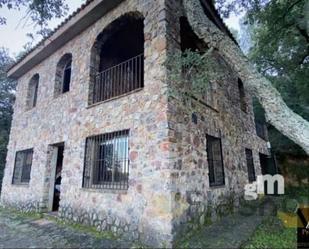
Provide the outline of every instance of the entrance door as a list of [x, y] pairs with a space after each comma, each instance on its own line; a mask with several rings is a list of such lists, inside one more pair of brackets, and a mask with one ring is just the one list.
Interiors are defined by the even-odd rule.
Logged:
[[53, 190], [53, 196], [52, 211], [58, 211], [59, 207], [60, 198], [61, 188], [60, 189], [61, 183], [61, 175], [63, 163], [63, 156], [64, 148], [64, 144], [62, 144], [55, 146], [57, 148], [55, 148], [57, 152], [57, 156], [55, 168], [55, 174]]

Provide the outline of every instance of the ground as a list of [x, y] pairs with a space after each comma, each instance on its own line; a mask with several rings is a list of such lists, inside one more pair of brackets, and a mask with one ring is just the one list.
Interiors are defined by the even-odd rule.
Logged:
[[[284, 197], [264, 198], [264, 202], [253, 202], [243, 205], [241, 209], [236, 213], [222, 218], [218, 221], [210, 225], [204, 226], [197, 230], [193, 231], [185, 236], [177, 242], [177, 247], [186, 248], [244, 248], [248, 249], [259, 248], [296, 248], [296, 231], [294, 223], [286, 220], [290, 217], [295, 221], [295, 216], [286, 216], [294, 207], [295, 201], [304, 203], [308, 201], [307, 197], [301, 199], [301, 196], [306, 196], [307, 190], [304, 192], [297, 190], [298, 201], [290, 197], [296, 194], [293, 192]], [[91, 228], [75, 224], [64, 223], [54, 218], [43, 216], [39, 214], [24, 214], [11, 210], [0, 208], [0, 248], [40, 248], [44, 247], [63, 248], [121, 248], [144, 247], [140, 244], [130, 242], [123, 238], [118, 238], [109, 233], [100, 233]]]
[[76, 225], [63, 224], [52, 219], [33, 214], [29, 215], [21, 214], [11, 210], [6, 210], [0, 209], [0, 248], [48, 248], [46, 247], [55, 248], [125, 248], [133, 246], [131, 243], [122, 239], [116, 238], [109, 234], [100, 233], [96, 233], [90, 230], [92, 229]]

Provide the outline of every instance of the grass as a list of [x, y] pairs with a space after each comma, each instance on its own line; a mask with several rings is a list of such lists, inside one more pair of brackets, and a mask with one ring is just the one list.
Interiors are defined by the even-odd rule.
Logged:
[[296, 229], [297, 224], [296, 215], [294, 212], [296, 210], [297, 204], [308, 204], [308, 187], [304, 186], [305, 187], [291, 187], [286, 189], [286, 195], [279, 197], [275, 197], [273, 198], [278, 208], [277, 212], [277, 216], [271, 216], [264, 220], [258, 227], [254, 233], [248, 241], [244, 244], [242, 248], [246, 249], [265, 248], [297, 248], [297, 227]]
[[99, 231], [93, 226], [89, 226], [74, 222], [51, 217], [45, 217], [49, 220], [51, 220], [55, 222], [59, 225], [63, 227], [69, 227], [80, 232], [84, 233], [88, 233], [95, 237], [99, 239], [105, 239], [116, 240], [120, 238], [110, 231]]
[[270, 218], [265, 220], [261, 225], [259, 225], [257, 229], [250, 239], [242, 248], [247, 249], [256, 249], [279, 248], [277, 249], [286, 248], [296, 248], [297, 246], [296, 232], [296, 228], [288, 228], [284, 227], [281, 220], [277, 217], [268, 217]]
[[32, 212], [23, 212], [13, 208], [5, 208], [0, 206], [0, 212], [4, 213], [9, 212], [11, 213], [9, 214], [14, 214], [15, 216], [20, 218], [31, 219], [36, 220], [34, 219], [39, 219], [43, 218], [43, 214], [41, 213], [30, 211]]

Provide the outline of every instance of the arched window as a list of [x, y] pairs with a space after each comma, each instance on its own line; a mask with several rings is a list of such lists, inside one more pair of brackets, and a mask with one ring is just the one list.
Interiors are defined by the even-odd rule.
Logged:
[[59, 62], [58, 62], [56, 70], [55, 85], [55, 96], [57, 96], [70, 90], [71, 76], [72, 56], [72, 54], [67, 54], [63, 55]]
[[144, 28], [143, 17], [138, 13], [128, 13], [118, 18], [106, 27], [101, 34], [99, 34], [91, 50], [91, 66], [89, 94], [89, 104], [92, 104], [114, 98], [143, 87], [144, 85]]
[[37, 102], [38, 92], [39, 78], [39, 74], [35, 74], [30, 80], [29, 82], [27, 96], [27, 101], [26, 106], [27, 104], [27, 109], [30, 109], [36, 106]]
[[182, 16], [179, 20], [180, 26], [180, 43], [181, 51], [184, 52], [187, 50], [202, 52], [205, 52], [207, 49], [207, 47], [204, 41], [199, 38], [194, 32], [191, 27], [186, 17]]

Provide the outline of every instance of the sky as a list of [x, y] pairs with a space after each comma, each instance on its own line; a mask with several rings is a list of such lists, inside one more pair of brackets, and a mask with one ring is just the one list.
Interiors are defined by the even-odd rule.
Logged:
[[[23, 50], [23, 46], [31, 40], [25, 35], [28, 33], [34, 33], [33, 25], [30, 20], [25, 20], [25, 9], [21, 9], [20, 11], [14, 10], [9, 10], [5, 8], [0, 8], [0, 15], [7, 19], [7, 25], [0, 25], [0, 46], [3, 47], [8, 48], [11, 56], [16, 56], [19, 52]], [[225, 21], [228, 27], [240, 31], [239, 21], [239, 17], [232, 15], [227, 19]], [[69, 7], [69, 14], [78, 8], [86, 0], [66, 0]], [[64, 18], [60, 19], [56, 19], [49, 22], [49, 27], [52, 29], [56, 27]], [[36, 42], [40, 41], [38, 39]]]

